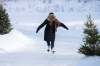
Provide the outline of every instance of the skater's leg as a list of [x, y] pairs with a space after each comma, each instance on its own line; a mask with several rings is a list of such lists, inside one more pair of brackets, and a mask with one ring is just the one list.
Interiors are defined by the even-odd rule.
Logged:
[[47, 50], [49, 53], [50, 49], [50, 41], [47, 41], [47, 44], [48, 48]]
[[51, 41], [51, 50], [53, 54], [55, 53], [54, 46], [54, 41]]
[[50, 47], [50, 41], [47, 41], [47, 46]]
[[51, 41], [51, 50], [53, 50], [54, 46], [54, 41], [55, 40]]

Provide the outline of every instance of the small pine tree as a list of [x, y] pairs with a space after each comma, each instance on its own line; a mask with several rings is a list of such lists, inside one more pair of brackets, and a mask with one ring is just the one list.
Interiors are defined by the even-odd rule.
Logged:
[[100, 53], [100, 52], [97, 51], [100, 51], [100, 49], [96, 49], [99, 47], [100, 48], [99, 46], [100, 42], [100, 36], [95, 24], [94, 24], [93, 20], [92, 20], [90, 15], [89, 14], [86, 24], [85, 22], [84, 35], [85, 36], [83, 40], [84, 43], [85, 44], [81, 46], [79, 50], [80, 53], [90, 56], [93, 55], [99, 55]]
[[9, 33], [12, 29], [11, 26], [9, 18], [8, 13], [6, 13], [6, 10], [2, 7], [4, 6], [0, 5], [0, 33], [1, 35]]

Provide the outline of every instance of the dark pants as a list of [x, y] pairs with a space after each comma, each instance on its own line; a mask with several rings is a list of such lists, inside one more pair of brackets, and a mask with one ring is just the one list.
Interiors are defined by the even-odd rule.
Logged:
[[54, 40], [52, 41], [47, 41], [47, 46], [52, 48], [51, 49], [51, 51], [54, 47]]

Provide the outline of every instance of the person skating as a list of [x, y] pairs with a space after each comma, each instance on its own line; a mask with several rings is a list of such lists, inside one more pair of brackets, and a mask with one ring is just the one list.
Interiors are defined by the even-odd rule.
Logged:
[[48, 53], [50, 50], [50, 48], [53, 53], [56, 51], [53, 50], [54, 46], [55, 38], [55, 34], [57, 30], [58, 27], [62, 27], [66, 29], [67, 31], [68, 29], [69, 28], [62, 23], [55, 17], [54, 13], [49, 13], [48, 17], [46, 18], [44, 22], [40, 25], [39, 26], [36, 31], [37, 34], [38, 32], [42, 27], [46, 26], [44, 32], [44, 39], [47, 43], [48, 49], [47, 48]]

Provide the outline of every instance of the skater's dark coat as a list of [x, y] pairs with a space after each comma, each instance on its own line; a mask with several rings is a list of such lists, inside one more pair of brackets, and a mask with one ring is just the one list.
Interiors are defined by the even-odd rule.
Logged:
[[49, 17], [40, 25], [39, 24], [39, 28], [38, 26], [36, 33], [37, 32], [43, 27], [46, 25], [44, 33], [44, 40], [47, 41], [54, 41], [55, 39], [55, 32], [57, 31], [57, 27], [61, 27], [60, 26], [68, 30], [68, 27], [64, 25], [64, 24], [60, 22], [56, 19], [54, 19], [50, 20]]

